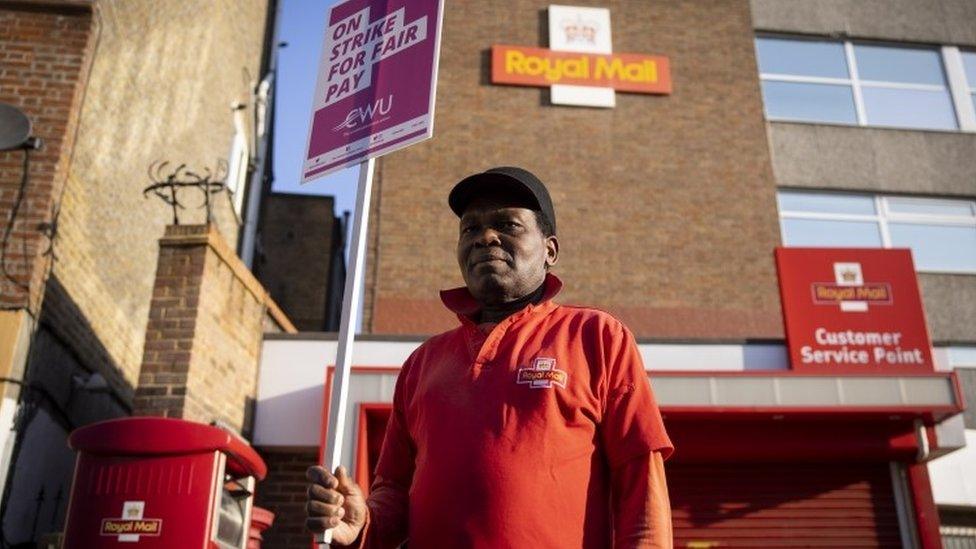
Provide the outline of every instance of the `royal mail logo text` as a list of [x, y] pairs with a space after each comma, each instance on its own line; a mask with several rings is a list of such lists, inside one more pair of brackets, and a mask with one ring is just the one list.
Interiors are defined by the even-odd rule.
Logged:
[[860, 286], [843, 286], [826, 283], [814, 283], [813, 287], [815, 302], [819, 304], [836, 304], [843, 301], [859, 301], [881, 303], [890, 303], [891, 299], [890, 285], [883, 283], [870, 283]]
[[865, 282], [861, 264], [857, 262], [834, 262], [833, 267], [835, 278], [834, 283], [824, 282], [816, 282], [811, 285], [813, 302], [818, 305], [829, 305], [838, 306], [842, 312], [867, 312], [869, 305], [891, 305], [893, 301], [891, 285], [887, 283]]
[[530, 368], [522, 368], [518, 369], [517, 384], [527, 384], [530, 388], [550, 388], [555, 385], [565, 388], [568, 377], [566, 371], [555, 368], [556, 362], [554, 358], [542, 357], [538, 357], [534, 359]]
[[162, 527], [163, 519], [144, 518], [145, 501], [124, 501], [121, 516], [116, 518], [104, 518], [101, 523], [100, 536], [116, 536], [119, 542], [138, 542], [141, 536], [160, 536]]
[[159, 535], [161, 530], [162, 520], [157, 519], [124, 520], [116, 519], [104, 519], [102, 523], [101, 534], [110, 536], [124, 534]]

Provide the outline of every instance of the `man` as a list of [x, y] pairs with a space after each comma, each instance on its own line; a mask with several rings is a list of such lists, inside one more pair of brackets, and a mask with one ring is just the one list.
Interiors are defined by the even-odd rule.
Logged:
[[447, 202], [461, 220], [456, 256], [466, 286], [440, 293], [444, 304], [457, 314], [462, 326], [427, 340], [407, 359], [396, 383], [392, 412], [368, 501], [342, 467], [334, 476], [319, 466], [308, 469], [307, 526], [316, 533], [332, 527], [334, 544], [370, 547], [395, 547], [407, 539], [413, 548], [482, 547], [544, 548], [671, 547], [671, 525], [663, 462], [672, 450], [631, 333], [609, 314], [591, 309], [556, 305], [552, 300], [562, 283], [548, 272], [560, 256], [554, 210], [547, 189], [534, 175], [520, 168], [503, 167], [476, 174], [456, 184]]

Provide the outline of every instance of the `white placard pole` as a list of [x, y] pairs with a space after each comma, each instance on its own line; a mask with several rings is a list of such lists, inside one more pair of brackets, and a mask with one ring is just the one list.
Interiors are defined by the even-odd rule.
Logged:
[[[327, 451], [324, 455], [326, 460], [323, 466], [332, 473], [341, 463], [342, 455], [350, 371], [354, 339], [360, 308], [360, 299], [370, 203], [371, 191], [375, 159], [371, 158], [360, 165], [356, 205], [354, 216], [350, 258], [350, 268], [346, 271], [338, 346], [329, 405]], [[332, 539], [332, 529], [316, 535], [316, 542], [320, 548], [329, 546]]]

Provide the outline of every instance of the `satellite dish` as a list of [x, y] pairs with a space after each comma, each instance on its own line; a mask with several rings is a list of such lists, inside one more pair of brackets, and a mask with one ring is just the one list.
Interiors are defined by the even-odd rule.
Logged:
[[21, 148], [28, 144], [32, 128], [30, 120], [21, 110], [14, 106], [4, 103], [0, 103], [0, 151], [4, 151]]

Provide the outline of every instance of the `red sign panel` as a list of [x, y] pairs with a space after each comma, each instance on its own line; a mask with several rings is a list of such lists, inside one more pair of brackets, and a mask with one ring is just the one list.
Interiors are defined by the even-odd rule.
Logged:
[[654, 94], [670, 94], [672, 90], [668, 57], [639, 54], [602, 54], [554, 51], [549, 49], [506, 45], [492, 45], [492, 83], [528, 86], [548, 87], [556, 84], [607, 87], [623, 92]]
[[919, 373], [934, 371], [930, 342], [911, 254], [908, 249], [800, 248], [778, 248], [775, 253], [790, 360], [793, 369], [806, 372], [855, 373]]

